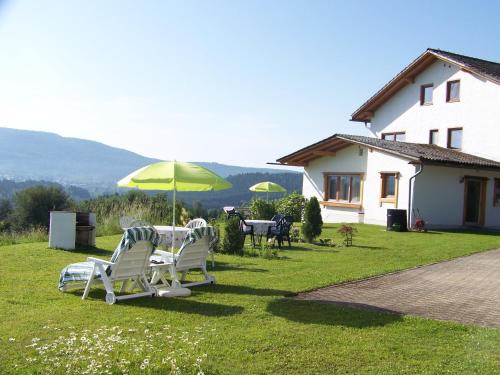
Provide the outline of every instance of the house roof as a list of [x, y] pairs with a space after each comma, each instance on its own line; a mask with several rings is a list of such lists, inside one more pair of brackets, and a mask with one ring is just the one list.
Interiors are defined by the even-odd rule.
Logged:
[[320, 141], [294, 152], [279, 159], [277, 159], [277, 163], [284, 165], [299, 166], [305, 166], [311, 161], [324, 156], [335, 156], [336, 152], [353, 144], [357, 144], [400, 157], [414, 163], [433, 164], [438, 165], [469, 168], [500, 170], [500, 162], [487, 159], [468, 154], [455, 150], [440, 147], [436, 145], [402, 142], [385, 140], [370, 137], [342, 134], [336, 134]]
[[351, 115], [351, 121], [370, 122], [373, 115], [376, 110], [399, 90], [408, 84], [414, 82], [415, 77], [437, 60], [442, 60], [457, 65], [462, 69], [473, 73], [500, 85], [500, 63], [480, 59], [437, 49], [433, 49], [429, 48], [422, 54], [399, 73], [369, 99]]

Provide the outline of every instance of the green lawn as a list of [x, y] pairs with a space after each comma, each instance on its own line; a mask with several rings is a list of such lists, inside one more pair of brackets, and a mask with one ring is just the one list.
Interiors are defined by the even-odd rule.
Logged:
[[[67, 251], [48, 249], [46, 243], [23, 244], [0, 247], [0, 373], [55, 373], [92, 371], [117, 373], [127, 369], [133, 374], [142, 368], [152, 373], [169, 373], [173, 363], [183, 373], [196, 373], [200, 368], [207, 374], [264, 373], [419, 373], [497, 373], [500, 366], [500, 330], [348, 308], [334, 305], [289, 299], [286, 295], [336, 283], [372, 276], [500, 247], [500, 235], [434, 232], [430, 233], [404, 233], [386, 232], [379, 226], [360, 225], [352, 247], [324, 247], [300, 244], [280, 251], [281, 259], [271, 259], [216, 255], [215, 275], [218, 281], [216, 286], [194, 287], [190, 298], [143, 298], [120, 302], [112, 306], [105, 304], [103, 289], [94, 290], [87, 301], [80, 300], [81, 291], [63, 294], [56, 287], [60, 270], [69, 263], [83, 261], [88, 254], [108, 259], [121, 236], [98, 237], [98, 249], [89, 251]], [[334, 226], [327, 226], [322, 236], [340, 242]]]

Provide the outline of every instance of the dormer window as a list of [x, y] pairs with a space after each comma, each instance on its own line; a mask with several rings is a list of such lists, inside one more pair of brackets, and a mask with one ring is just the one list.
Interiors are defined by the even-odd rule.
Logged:
[[383, 133], [380, 139], [392, 141], [397, 141], [404, 142], [405, 140], [405, 132], [394, 132], [390, 133]]
[[462, 128], [449, 128], [448, 130], [448, 134], [447, 147], [451, 149], [461, 149], [462, 147], [462, 132], [463, 132]]
[[426, 84], [421, 86], [420, 97], [420, 104], [423, 105], [432, 105], [433, 101], [433, 84]]
[[459, 79], [454, 81], [448, 81], [447, 84], [446, 101], [449, 102], [455, 102], [460, 101], [460, 83]]

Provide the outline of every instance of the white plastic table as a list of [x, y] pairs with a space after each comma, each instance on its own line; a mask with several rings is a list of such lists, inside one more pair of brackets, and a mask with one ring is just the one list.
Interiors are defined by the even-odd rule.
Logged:
[[[275, 227], [276, 226], [276, 222], [271, 220], [245, 220], [245, 223], [253, 226], [254, 238], [254, 247], [256, 244], [255, 242], [256, 242], [260, 245], [263, 235], [267, 236], [271, 228]], [[258, 236], [258, 241], [255, 241], [255, 237], [256, 236]]]
[[[172, 247], [173, 235], [173, 226], [155, 226], [154, 227], [157, 231], [161, 237], [160, 244], [167, 248]], [[180, 248], [190, 228], [180, 227], [175, 226], [175, 231], [174, 248]]]
[[254, 234], [255, 235], [263, 236], [268, 234], [269, 228], [276, 226], [276, 222], [275, 221], [267, 220], [245, 220], [246, 223], [253, 226]]

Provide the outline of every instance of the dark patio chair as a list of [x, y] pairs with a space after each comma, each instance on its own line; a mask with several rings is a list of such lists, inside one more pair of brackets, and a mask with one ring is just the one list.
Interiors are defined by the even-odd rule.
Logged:
[[247, 235], [250, 235], [252, 246], [255, 247], [255, 245], [254, 230], [253, 225], [247, 223], [244, 218], [241, 214], [240, 212], [233, 210], [228, 212], [228, 218], [234, 217], [238, 217], [239, 219], [239, 229], [240, 233], [243, 237], [243, 241], [245, 241]]
[[275, 238], [278, 242], [278, 248], [282, 248], [281, 247], [285, 240], [288, 242], [289, 248], [291, 247], [290, 232], [291, 227], [293, 223], [293, 217], [290, 215], [286, 215], [284, 216], [280, 215], [281, 217], [279, 221], [275, 227], [271, 229], [269, 235], [268, 233], [268, 238]]

